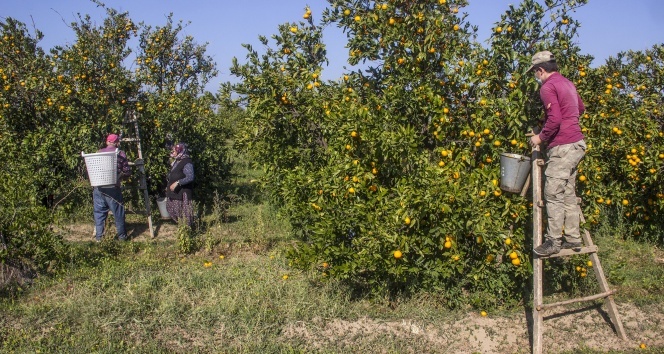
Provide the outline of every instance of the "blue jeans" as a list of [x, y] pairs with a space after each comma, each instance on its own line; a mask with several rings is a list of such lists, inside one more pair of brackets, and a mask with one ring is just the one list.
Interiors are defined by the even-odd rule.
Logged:
[[101, 240], [104, 230], [105, 223], [109, 210], [113, 213], [116, 226], [118, 239], [122, 240], [126, 240], [127, 237], [125, 227], [125, 209], [123, 203], [121, 188], [117, 187], [93, 187], [93, 200], [95, 228], [96, 232], [95, 239]]

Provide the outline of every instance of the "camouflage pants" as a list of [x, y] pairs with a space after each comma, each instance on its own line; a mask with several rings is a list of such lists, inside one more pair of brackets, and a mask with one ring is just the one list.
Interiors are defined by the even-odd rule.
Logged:
[[575, 191], [577, 168], [585, 153], [586, 143], [582, 140], [575, 143], [561, 145], [553, 147], [547, 151], [546, 168], [544, 172], [545, 178], [544, 197], [546, 201], [547, 220], [548, 222], [547, 237], [561, 243], [564, 231], [565, 240], [569, 242], [581, 242], [580, 235], [580, 212]]

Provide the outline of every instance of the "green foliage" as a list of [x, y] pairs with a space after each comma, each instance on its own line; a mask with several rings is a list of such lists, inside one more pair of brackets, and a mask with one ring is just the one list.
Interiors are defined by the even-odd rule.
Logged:
[[194, 234], [192, 228], [185, 222], [183, 217], [178, 224], [176, 235], [178, 251], [183, 254], [189, 254], [196, 250], [196, 241], [194, 238]]
[[[50, 223], [52, 214], [41, 202], [38, 198], [38, 187], [31, 178], [32, 169], [27, 169], [25, 165], [12, 161], [7, 161], [0, 172], [0, 177], [4, 181], [0, 186], [0, 264], [2, 264], [2, 282], [0, 286], [1, 292], [13, 288], [15, 282], [21, 283], [33, 277], [39, 273], [53, 272], [61, 268], [66, 262], [68, 248], [61, 237], [53, 233]], [[17, 274], [18, 278], [8, 279], [4, 272], [8, 271], [8, 266]]]
[[[215, 112], [216, 99], [211, 93], [204, 93], [204, 87], [217, 72], [212, 58], [206, 55], [206, 45], [198, 45], [191, 36], [183, 35], [183, 23], [174, 24], [170, 15], [163, 27], [154, 28], [142, 24], [136, 25], [127, 13], [120, 13], [99, 3], [106, 11], [106, 18], [98, 25], [87, 15], [81, 15], [70, 25], [76, 36], [74, 43], [53, 48], [48, 55], [38, 44], [43, 36], [41, 32], [30, 33], [25, 25], [11, 18], [0, 21], [0, 142], [3, 146], [3, 162], [13, 174], [7, 179], [19, 181], [13, 173], [23, 173], [10, 202], [6, 205], [7, 225], [14, 225], [17, 231], [44, 227], [51, 222], [49, 212], [35, 210], [33, 225], [10, 220], [20, 207], [38, 208], [38, 202], [45, 198], [58, 201], [59, 214], [89, 200], [72, 191], [81, 187], [81, 178], [87, 174], [80, 152], [95, 152], [110, 132], [134, 136], [134, 118], [138, 123], [149, 191], [152, 195], [163, 193], [163, 181], [169, 169], [169, 144], [182, 141], [190, 145], [196, 170], [197, 196], [203, 202], [228, 182], [230, 166], [225, 147], [229, 123], [225, 116], [238, 117], [238, 111], [225, 108]], [[36, 237], [23, 240], [28, 235], [12, 234], [14, 244], [26, 245], [40, 241], [44, 247], [51, 247]], [[139, 158], [135, 143], [124, 143], [121, 147], [132, 161]], [[127, 198], [128, 203], [142, 205], [137, 192]], [[140, 40], [137, 50], [129, 46], [135, 36]], [[57, 256], [51, 252], [44, 252], [43, 257], [56, 260]], [[127, 184], [137, 184], [138, 177], [136, 172]], [[20, 252], [6, 257], [24, 257]]]
[[[499, 189], [501, 152], [530, 155], [525, 134], [540, 123], [542, 112], [535, 79], [526, 70], [535, 51], [552, 49], [563, 74], [575, 81], [591, 115], [603, 105], [597, 98], [597, 81], [588, 85], [579, 81], [583, 74], [590, 79], [607, 69], [588, 69], [591, 57], [582, 53], [575, 40], [579, 24], [570, 15], [587, 1], [548, 1], [543, 4], [530, 0], [509, 8], [496, 24], [486, 47], [474, 40], [475, 30], [460, 10], [466, 1], [395, 1], [376, 3], [357, 0], [331, 1], [317, 26], [309, 14], [306, 22], [281, 24], [271, 42], [261, 36], [262, 54], [247, 45], [247, 64], [234, 63], [232, 71], [242, 82], [221, 92], [228, 98], [237, 96], [248, 113], [236, 136], [236, 144], [265, 167], [264, 190], [284, 210], [300, 242], [288, 253], [293, 265], [307, 270], [328, 263], [325, 273], [376, 293], [414, 291], [420, 288], [440, 290], [450, 299], [463, 292], [490, 291], [495, 295], [476, 299], [477, 304], [519, 302], [521, 288], [530, 273], [529, 235], [524, 234], [531, 215], [527, 200]], [[348, 73], [336, 81], [323, 82], [318, 79], [325, 60], [321, 32], [326, 25], [338, 25], [348, 35], [349, 63], [365, 63], [368, 69]], [[592, 188], [618, 189], [621, 194], [633, 193], [645, 198], [645, 192], [661, 191], [661, 161], [650, 160], [657, 172], [644, 189], [623, 180], [602, 180], [603, 187], [579, 184], [579, 192], [585, 196], [597, 193]], [[651, 137], [661, 134], [661, 120], [644, 114], [649, 111], [638, 98], [631, 103], [646, 109], [624, 123], [652, 127]], [[589, 134], [589, 157], [581, 169], [596, 169], [598, 157], [612, 154], [608, 145], [598, 149], [594, 134]], [[649, 66], [628, 66], [634, 72], [655, 72], [662, 69], [654, 48]], [[662, 226], [661, 216], [648, 216], [652, 227]], [[584, 209], [591, 222], [595, 204], [591, 201]], [[612, 169], [601, 167], [602, 175], [613, 179]], [[662, 90], [655, 87], [651, 93], [660, 103]], [[651, 157], [663, 144], [653, 139]], [[651, 204], [661, 209], [661, 197]], [[637, 74], [642, 81], [653, 75]]]

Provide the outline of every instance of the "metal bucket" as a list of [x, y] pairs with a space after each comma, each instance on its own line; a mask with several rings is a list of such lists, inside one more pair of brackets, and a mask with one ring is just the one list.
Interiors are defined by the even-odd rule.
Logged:
[[166, 205], [166, 198], [158, 198], [157, 201], [157, 205], [162, 219], [170, 219], [170, 216], [167, 210]]
[[500, 169], [501, 173], [500, 186], [501, 189], [509, 192], [517, 193], [521, 192], [531, 169], [531, 161], [530, 157], [515, 154], [505, 153], [500, 153]]

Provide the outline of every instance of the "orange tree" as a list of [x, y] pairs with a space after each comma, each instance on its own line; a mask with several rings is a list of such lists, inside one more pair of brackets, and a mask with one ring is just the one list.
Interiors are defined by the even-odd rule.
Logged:
[[664, 68], [664, 47], [658, 45], [643, 52], [624, 52], [608, 59], [605, 65], [596, 69], [590, 69], [580, 64], [576, 81], [582, 94], [589, 103], [589, 111], [583, 115], [581, 122], [589, 144], [588, 155], [579, 172], [579, 178], [584, 199], [588, 205], [587, 212], [592, 223], [597, 223], [602, 210], [618, 210], [620, 216], [630, 221], [634, 237], [662, 242], [661, 229], [664, 220], [662, 216], [664, 197], [662, 185], [662, 170], [664, 163], [664, 141], [662, 108], [664, 88], [660, 78]]
[[5, 266], [12, 266], [27, 273], [49, 269], [59, 258], [57, 250], [62, 246], [62, 239], [53, 236], [48, 226], [49, 216], [40, 205], [40, 197], [44, 190], [62, 183], [63, 179], [53, 176], [62, 170], [60, 161], [52, 156], [52, 151], [60, 151], [63, 147], [62, 142], [45, 138], [53, 128], [63, 132], [63, 117], [56, 102], [43, 88], [58, 85], [48, 57], [37, 44], [42, 37], [40, 31], [30, 35], [25, 25], [8, 17], [0, 23], [0, 77], [1, 81], [0, 100], [0, 143], [3, 147], [1, 177], [4, 181], [0, 189], [0, 262]]
[[[461, 12], [467, 1], [449, 0], [421, 1], [399, 0], [381, 2], [354, 0], [336, 0], [324, 11], [320, 25], [315, 25], [310, 9], [305, 9], [304, 22], [283, 24], [271, 42], [261, 37], [266, 52], [260, 53], [248, 45], [247, 64], [234, 63], [232, 72], [243, 80], [226, 92], [229, 98], [233, 89], [247, 108], [247, 115], [236, 141], [266, 167], [265, 190], [283, 207], [300, 241], [289, 253], [292, 265], [307, 268], [314, 266], [325, 277], [337, 277], [374, 291], [426, 288], [443, 291], [451, 305], [467, 300], [477, 305], [516, 300], [529, 271], [530, 242], [525, 231], [531, 210], [526, 199], [500, 190], [500, 152], [528, 154], [525, 133], [540, 122], [541, 111], [536, 82], [525, 71], [532, 53], [545, 48], [554, 51], [564, 74], [579, 83], [588, 103], [590, 116], [598, 110], [596, 95], [597, 83], [578, 81], [594, 77], [604, 69], [589, 69], [591, 57], [583, 54], [573, 40], [579, 24], [569, 15], [586, 1], [546, 1], [544, 6], [531, 0], [510, 7], [494, 26], [487, 48], [474, 41], [474, 28]], [[336, 81], [321, 82], [320, 77], [325, 51], [320, 29], [332, 23], [342, 28], [347, 35], [350, 64], [363, 63], [367, 69], [348, 73]], [[592, 157], [605, 152], [594, 145], [585, 166], [597, 164]], [[651, 119], [652, 137], [662, 127]], [[455, 295], [470, 290], [473, 296], [464, 300]], [[661, 91], [646, 85], [656, 97], [661, 98]], [[581, 184], [582, 193], [594, 192]], [[587, 212], [595, 206], [591, 203], [585, 206]]]
[[[102, 26], [96, 27], [88, 17], [79, 17], [72, 27], [77, 37], [76, 43], [68, 47], [55, 47], [47, 54], [37, 45], [43, 34], [37, 31], [33, 37], [19, 21], [8, 19], [2, 23], [2, 42], [0, 46], [4, 87], [0, 95], [2, 120], [1, 135], [2, 143], [6, 144], [3, 175], [6, 179], [9, 192], [2, 195], [8, 199], [2, 214], [22, 217], [8, 217], [2, 225], [3, 239], [10, 245], [4, 249], [3, 261], [19, 263], [21, 268], [36, 270], [55, 269], [54, 262], [66, 255], [58, 237], [54, 236], [47, 226], [52, 220], [52, 213], [46, 211], [40, 200], [51, 195], [59, 201], [82, 185], [78, 181], [83, 173], [80, 151], [96, 151], [105, 134], [118, 122], [123, 110], [121, 98], [135, 93], [139, 87], [128, 80], [128, 71], [121, 68], [121, 63], [129, 53], [126, 47], [128, 34], [136, 28], [126, 14], [110, 13]], [[70, 198], [67, 202], [54, 204], [72, 207], [79, 198]], [[73, 193], [80, 198], [84, 195]]]
[[157, 186], [162, 183], [168, 168], [169, 145], [182, 141], [189, 145], [196, 170], [198, 195], [204, 199], [222, 186], [229, 174], [229, 165], [226, 161], [226, 152], [223, 123], [214, 110], [215, 99], [212, 94], [205, 92], [205, 86], [217, 73], [215, 64], [206, 53], [206, 44], [198, 45], [192, 36], [182, 36], [184, 26], [182, 22], [174, 23], [170, 14], [165, 25], [154, 28], [145, 26], [139, 36], [139, 50], [136, 60], [136, 78], [142, 88], [136, 108], [147, 144], [146, 149], [150, 151], [152, 164], [147, 166], [148, 174]]
[[[142, 141], [149, 180], [158, 181], [164, 177], [167, 168], [165, 143], [168, 133], [175, 139], [191, 143], [199, 172], [198, 179], [208, 189], [218, 188], [227, 174], [223, 134], [213, 95], [203, 92], [204, 86], [215, 73], [213, 61], [205, 54], [205, 46], [196, 44], [192, 37], [179, 38], [180, 26], [172, 26], [170, 17], [167, 24], [168, 40], [162, 47], [159, 37], [164, 30], [137, 26], [127, 14], [106, 8], [106, 16], [101, 24], [95, 23], [90, 16], [81, 15], [70, 25], [76, 36], [74, 44], [54, 47], [48, 55], [37, 45], [42, 36], [41, 32], [30, 33], [24, 24], [10, 18], [1, 21], [0, 48], [2, 89], [0, 93], [0, 143], [4, 145], [2, 177], [8, 182], [3, 186], [3, 197], [0, 231], [2, 235], [2, 261], [14, 260], [32, 269], [45, 269], [53, 266], [50, 262], [67, 253], [57, 252], [58, 241], [45, 226], [53, 220], [40, 202], [43, 196], [53, 195], [59, 210], [63, 207], [75, 208], [81, 199], [89, 200], [89, 191], [80, 180], [85, 173], [80, 151], [95, 152], [109, 132], [129, 133], [133, 127], [123, 124], [129, 112], [136, 112], [143, 133]], [[128, 66], [133, 66], [129, 42], [140, 34], [142, 40], [137, 55], [137, 70], [130, 70]], [[154, 61], [162, 66], [157, 71], [143, 60], [153, 56], [161, 56]], [[124, 145], [131, 160], [137, 157], [131, 146]], [[151, 185], [156, 192], [158, 182]]]

